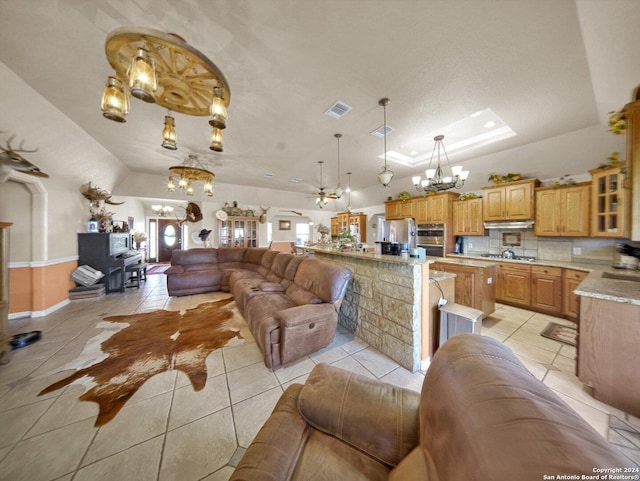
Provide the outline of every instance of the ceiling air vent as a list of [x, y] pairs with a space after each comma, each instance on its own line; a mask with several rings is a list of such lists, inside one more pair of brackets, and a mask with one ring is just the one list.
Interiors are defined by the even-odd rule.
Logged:
[[327, 115], [333, 118], [337, 119], [341, 118], [353, 108], [340, 101], [335, 102], [325, 113]]
[[[384, 138], [385, 133], [388, 134], [396, 130], [389, 126], [387, 126], [383, 125], [371, 132], [369, 133], [372, 135], [379, 138]], [[386, 133], [385, 131], [386, 128]]]

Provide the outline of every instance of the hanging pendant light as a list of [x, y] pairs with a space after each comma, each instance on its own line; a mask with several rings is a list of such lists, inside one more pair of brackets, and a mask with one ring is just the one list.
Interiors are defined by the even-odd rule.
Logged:
[[123, 82], [119, 79], [113, 76], [109, 76], [102, 95], [101, 104], [101, 109], [105, 118], [119, 122], [124, 123], [129, 110], [129, 106], [128, 97], [125, 91]]
[[193, 196], [194, 192], [194, 191], [191, 179], [190, 181], [189, 179], [186, 190], [186, 194], [189, 196]]
[[176, 185], [173, 177], [171, 176], [169, 176], [169, 181], [168, 179], [167, 187], [168, 191], [173, 192], [175, 192], [176, 188]]
[[210, 108], [211, 118], [208, 123], [213, 127], [218, 127], [216, 128], [222, 129], [226, 128], [227, 112], [226, 106], [224, 102], [223, 93], [222, 89], [219, 87], [215, 87], [213, 90], [212, 102]]
[[[454, 188], [461, 188], [468, 177], [470, 171], [463, 171], [463, 166], [451, 166], [443, 143], [444, 135], [438, 135], [433, 138], [435, 142], [428, 168], [425, 172], [426, 179], [422, 180], [420, 176], [416, 176], [412, 177], [412, 182], [417, 191], [422, 191], [426, 193], [431, 193], [445, 191]], [[441, 166], [441, 151], [451, 172], [451, 176], [444, 176], [444, 171]], [[432, 168], [432, 164], [437, 156], [435, 168]]]
[[384, 132], [384, 166], [382, 171], [378, 175], [378, 179], [383, 187], [387, 187], [391, 181], [393, 177], [393, 173], [387, 166], [387, 132], [386, 111], [386, 107], [390, 102], [389, 98], [384, 98], [379, 101], [379, 105], [383, 107], [384, 115], [384, 122], [383, 126]]
[[333, 135], [337, 139], [338, 151], [338, 177], [337, 186], [334, 192], [336, 198], [339, 200], [344, 192], [344, 190], [341, 186], [340, 171], [340, 159], [341, 161], [340, 152], [340, 139], [343, 135], [339, 133], [337, 133]]
[[351, 211], [351, 201], [350, 203], [351, 197], [351, 186], [350, 184], [352, 172], [347, 172], [348, 178], [348, 186], [346, 190], [346, 191], [348, 195], [348, 203], [346, 207], [346, 211], [349, 212]]
[[211, 140], [210, 149], [217, 152], [223, 152], [223, 138], [221, 129], [217, 127], [213, 127], [211, 134]]
[[177, 143], [176, 145], [177, 136], [175, 128], [175, 119], [169, 114], [165, 116], [165, 120], [164, 127], [162, 133], [163, 141], [161, 145], [163, 147], [170, 150], [177, 150]]
[[132, 96], [149, 103], [155, 103], [154, 93], [157, 88], [157, 78], [153, 62], [149, 56], [148, 51], [143, 48], [139, 48], [136, 55], [132, 61], [131, 65], [128, 72], [130, 92]]

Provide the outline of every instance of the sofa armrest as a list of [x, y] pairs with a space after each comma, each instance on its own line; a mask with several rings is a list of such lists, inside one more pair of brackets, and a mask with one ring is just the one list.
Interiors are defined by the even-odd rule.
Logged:
[[278, 312], [277, 315], [281, 322], [281, 327], [285, 329], [325, 320], [333, 314], [335, 314], [335, 310], [332, 304], [322, 303], [324, 304], [311, 304], [292, 307]]
[[179, 265], [171, 265], [165, 272], [166, 275], [176, 274], [180, 274], [184, 272], [184, 270], [183, 266]]
[[299, 412], [311, 426], [345, 442], [392, 467], [397, 465], [404, 458], [419, 444], [419, 405], [420, 397], [418, 393], [321, 363], [313, 369], [301, 391], [298, 403]]
[[265, 480], [274, 481], [286, 481], [290, 480], [302, 448], [306, 442], [309, 432], [309, 426], [299, 414], [297, 408], [297, 403], [301, 385], [295, 383], [285, 390], [273, 411], [244, 454], [229, 481]]

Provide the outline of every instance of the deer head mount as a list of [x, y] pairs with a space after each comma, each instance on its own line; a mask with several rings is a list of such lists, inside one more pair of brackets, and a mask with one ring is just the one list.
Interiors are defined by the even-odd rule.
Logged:
[[24, 140], [21, 142], [19, 147], [15, 148], [12, 147], [11, 143], [15, 137], [13, 134], [8, 140], [5, 146], [0, 145], [0, 170], [15, 170], [39, 177], [49, 178], [49, 175], [43, 172], [35, 165], [30, 162], [20, 155], [20, 153], [30, 153], [37, 152], [38, 148], [31, 150], [24, 149]]
[[114, 205], [120, 205], [125, 202], [115, 202], [111, 201], [112, 195], [106, 191], [96, 186], [95, 187], [91, 185], [91, 182], [81, 185], [80, 190], [83, 196], [91, 202], [97, 202], [101, 201], [107, 204]]
[[261, 203], [260, 208], [262, 213], [261, 214], [258, 219], [261, 224], [262, 224], [266, 223], [267, 217], [267, 213], [270, 208], [270, 205], [266, 204], [268, 205], [264, 206]]

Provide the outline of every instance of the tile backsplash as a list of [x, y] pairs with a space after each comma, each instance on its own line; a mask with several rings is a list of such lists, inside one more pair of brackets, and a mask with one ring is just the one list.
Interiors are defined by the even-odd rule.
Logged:
[[[598, 263], [608, 264], [615, 263], [619, 256], [616, 247], [621, 241], [617, 239], [537, 237], [532, 229], [519, 231], [494, 229], [489, 231], [489, 236], [472, 236], [464, 237], [463, 245], [464, 253], [473, 254], [482, 254], [486, 253], [499, 254], [508, 249], [512, 250], [516, 255], [521, 256], [535, 257], [541, 260], [573, 262]], [[502, 232], [520, 232], [523, 240], [521, 246], [505, 246], [502, 242]]]

